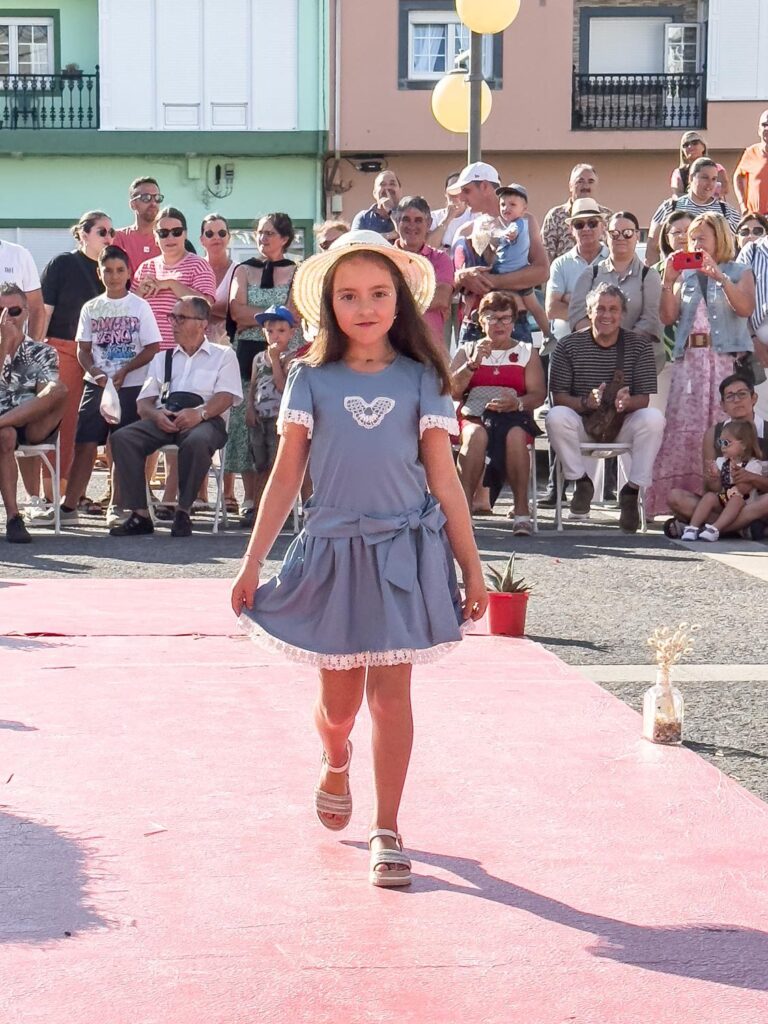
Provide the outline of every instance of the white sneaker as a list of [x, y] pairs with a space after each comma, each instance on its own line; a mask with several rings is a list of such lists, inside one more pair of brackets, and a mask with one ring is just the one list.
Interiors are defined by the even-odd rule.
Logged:
[[716, 542], [719, 540], [720, 534], [719, 530], [712, 524], [706, 524], [701, 530], [699, 534], [699, 539], [708, 542]]
[[700, 535], [699, 528], [689, 525], [684, 528], [680, 539], [685, 542], [692, 542], [698, 540]]
[[53, 522], [54, 518], [54, 507], [38, 496], [30, 496], [25, 511], [25, 518], [30, 521], [39, 522]]
[[130, 515], [130, 513], [119, 508], [116, 506], [112, 505], [108, 507], [106, 514], [106, 524], [108, 528], [110, 528], [121, 525], [126, 522]]

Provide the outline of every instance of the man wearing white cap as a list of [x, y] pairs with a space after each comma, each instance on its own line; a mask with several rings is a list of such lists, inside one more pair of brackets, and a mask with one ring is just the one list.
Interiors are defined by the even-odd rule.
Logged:
[[[532, 215], [527, 214], [530, 236], [529, 265], [520, 270], [492, 275], [487, 266], [464, 267], [456, 272], [454, 284], [456, 288], [481, 296], [493, 290], [510, 290], [521, 291], [544, 283], [548, 277], [549, 263], [542, 241], [538, 223]], [[490, 164], [478, 160], [463, 169], [454, 183], [447, 188], [448, 193], [460, 196], [475, 215], [484, 214], [499, 218], [499, 199], [495, 191], [501, 186], [498, 171]], [[472, 228], [470, 222], [459, 233], [459, 237], [470, 237]]]

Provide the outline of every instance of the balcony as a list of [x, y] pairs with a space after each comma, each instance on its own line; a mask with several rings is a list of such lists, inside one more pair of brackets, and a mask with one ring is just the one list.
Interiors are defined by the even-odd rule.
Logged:
[[0, 130], [48, 129], [77, 130], [99, 128], [99, 70], [97, 65], [95, 73], [65, 72], [48, 75], [8, 74], [0, 76]]
[[705, 73], [669, 74], [582, 74], [574, 71], [572, 95], [572, 129], [577, 131], [592, 130], [674, 130], [700, 129], [706, 127], [705, 104]]

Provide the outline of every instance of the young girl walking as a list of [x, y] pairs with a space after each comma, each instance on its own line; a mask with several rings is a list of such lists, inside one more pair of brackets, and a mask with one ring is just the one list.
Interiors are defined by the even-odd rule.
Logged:
[[[365, 695], [371, 712], [375, 799], [370, 836], [370, 883], [380, 886], [403, 886], [411, 882], [411, 867], [398, 830], [398, 814], [410, 757], [413, 733], [410, 693], [412, 664], [432, 661], [460, 640], [463, 621], [481, 618], [488, 603], [467, 507], [454, 465], [449, 439], [457, 430], [446, 365], [420, 315], [430, 304], [435, 287], [433, 270], [426, 259], [393, 247], [375, 232], [357, 231], [341, 236], [329, 249], [300, 265], [291, 295], [302, 316], [320, 331], [307, 356], [290, 367], [279, 416], [280, 445], [243, 563], [232, 589], [232, 607], [255, 637], [294, 659], [320, 668], [320, 688], [314, 716], [324, 752], [314, 802], [322, 825], [337, 832], [350, 822], [352, 811], [349, 773], [352, 750], [350, 735]], [[266, 558], [298, 494], [308, 461], [314, 492], [305, 509], [304, 529], [289, 549], [276, 577], [262, 583], [260, 578]], [[465, 594], [462, 602], [454, 570], [454, 555], [462, 570]]]
[[746, 420], [731, 420], [722, 427], [719, 443], [723, 455], [717, 458], [711, 468], [710, 476], [715, 483], [719, 483], [717, 491], [710, 491], [701, 498], [691, 518], [690, 525], [685, 528], [680, 539], [684, 541], [701, 541], [715, 542], [738, 518], [750, 493], [734, 482], [734, 470], [742, 469], [747, 472], [762, 475], [761, 452], [754, 424]]

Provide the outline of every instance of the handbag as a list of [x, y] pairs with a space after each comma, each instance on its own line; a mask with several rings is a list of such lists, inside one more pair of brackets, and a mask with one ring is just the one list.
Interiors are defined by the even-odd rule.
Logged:
[[171, 382], [173, 350], [167, 349], [165, 355], [164, 380], [161, 388], [160, 397], [161, 404], [166, 411], [175, 413], [188, 408], [195, 408], [204, 404], [205, 400], [202, 396], [194, 393], [182, 391], [170, 392], [170, 386]]
[[602, 443], [612, 443], [618, 435], [623, 424], [626, 414], [617, 410], [615, 406], [615, 400], [619, 391], [625, 386], [624, 361], [624, 332], [620, 329], [617, 343], [616, 366], [612, 377], [606, 386], [597, 409], [584, 413], [582, 417], [585, 430], [592, 439]]
[[498, 386], [477, 386], [470, 389], [465, 397], [460, 411], [463, 416], [480, 418], [485, 412], [487, 404], [495, 399], [519, 397], [517, 391], [512, 388], [502, 387]]

